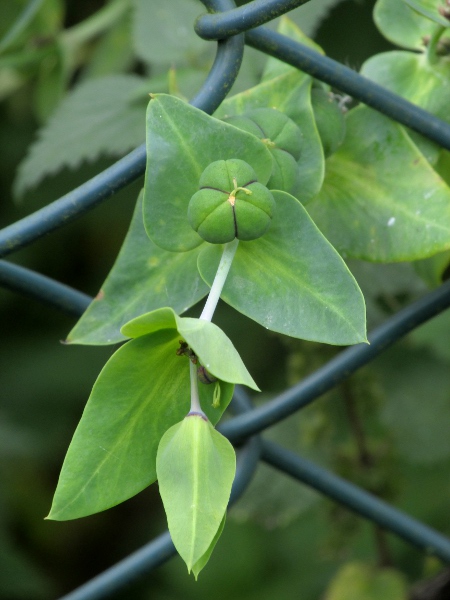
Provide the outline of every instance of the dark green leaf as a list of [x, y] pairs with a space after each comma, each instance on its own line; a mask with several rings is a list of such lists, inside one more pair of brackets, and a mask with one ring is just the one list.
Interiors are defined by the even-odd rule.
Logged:
[[[356, 282], [341, 258], [316, 227], [300, 203], [291, 196], [283, 192], [273, 191], [277, 205], [275, 215], [269, 230], [263, 237], [251, 242], [240, 242], [221, 297], [230, 305], [267, 328], [293, 337], [344, 345], [365, 342], [365, 311], [364, 300]], [[206, 246], [199, 256], [199, 269], [206, 282], [211, 286], [221, 255], [221, 247]]]
[[164, 306], [172, 307], [177, 313], [182, 313], [192, 306], [208, 293], [208, 288], [198, 274], [197, 259], [200, 248], [184, 253], [174, 253], [163, 250], [151, 242], [146, 234], [142, 221], [142, 193], [138, 200], [130, 228], [118, 257], [99, 294], [69, 334], [67, 341], [71, 343], [88, 344], [110, 344], [126, 339], [120, 332], [122, 325], [139, 315]]
[[187, 208], [191, 197], [198, 190], [200, 176], [207, 166], [215, 160], [237, 158], [248, 162], [254, 169], [261, 184], [267, 183], [272, 170], [272, 157], [265, 144], [252, 135], [216, 119], [172, 96], [164, 95], [156, 95], [150, 102], [147, 113], [147, 166], [144, 196], [144, 224], [151, 239], [161, 247], [174, 252], [183, 252], [195, 248], [203, 243], [202, 239], [191, 227], [187, 219]]

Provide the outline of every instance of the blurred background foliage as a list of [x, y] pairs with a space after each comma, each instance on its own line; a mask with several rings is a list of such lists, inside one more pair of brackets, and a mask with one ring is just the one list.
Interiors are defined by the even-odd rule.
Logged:
[[[144, 114], [149, 92], [166, 91], [189, 99], [201, 85], [212, 59], [215, 44], [198, 40], [189, 24], [204, 10], [197, 0], [111, 0], [0, 0], [0, 226], [6, 225], [43, 206], [82, 183], [144, 140]], [[60, 345], [74, 323], [74, 318], [0, 288], [1, 331], [0, 364], [0, 600], [36, 600], [64, 594], [122, 558], [165, 529], [164, 514], [155, 485], [117, 508], [84, 519], [67, 523], [44, 521], [68, 443], [98, 372], [113, 349]], [[440, 572], [442, 564], [262, 464], [246, 495], [234, 509], [216, 553], [198, 583], [187, 577], [183, 563], [176, 558], [116, 598], [200, 599], [237, 597], [241, 600], [288, 598], [339, 600], [402, 600], [417, 581]], [[344, 384], [265, 434], [362, 486], [449, 535], [450, 459], [450, 314], [444, 314], [408, 337]], [[81, 219], [13, 255], [11, 259], [95, 296], [111, 267], [126, 232], [142, 180], [138, 181]], [[316, 369], [339, 350], [333, 347], [291, 339], [269, 332], [223, 305], [216, 320], [229, 333], [264, 393], [256, 402], [262, 402]], [[372, 25], [373, 0], [315, 0], [289, 15], [324, 48], [328, 55], [356, 69], [372, 54], [391, 48]], [[369, 324], [372, 328], [438, 282], [432, 278], [421, 279], [411, 264], [375, 265], [352, 260], [351, 267], [367, 298]], [[266, 59], [255, 51], [247, 48], [243, 68], [233, 91], [241, 91], [257, 83]]]

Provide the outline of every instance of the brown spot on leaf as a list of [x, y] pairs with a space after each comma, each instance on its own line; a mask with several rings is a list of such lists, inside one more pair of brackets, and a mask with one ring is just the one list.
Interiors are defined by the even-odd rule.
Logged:
[[101, 288], [100, 290], [96, 296], [95, 299], [97, 301], [103, 300], [105, 295], [103, 290]]

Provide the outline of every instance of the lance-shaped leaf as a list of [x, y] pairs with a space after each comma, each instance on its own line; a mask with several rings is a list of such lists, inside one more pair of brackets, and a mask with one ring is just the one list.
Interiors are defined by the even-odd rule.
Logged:
[[[156, 453], [159, 442], [165, 431], [184, 417], [189, 412], [190, 396], [189, 363], [186, 357], [177, 355], [180, 334], [173, 328], [159, 330], [126, 343], [112, 356], [99, 375], [67, 453], [62, 469], [49, 518], [57, 520], [74, 519], [104, 510], [121, 502], [140, 491], [156, 480]], [[212, 408], [215, 385], [199, 385], [200, 400], [203, 409], [212, 423], [216, 423], [232, 398], [234, 385], [220, 381], [220, 408]]]
[[321, 193], [308, 205], [308, 211], [323, 233], [343, 255], [377, 262], [411, 261], [427, 257], [450, 248], [450, 189], [434, 170], [420, 152], [402, 127], [368, 108], [360, 107], [349, 112], [347, 120], [347, 136], [342, 146], [327, 162], [327, 173]]
[[202, 365], [206, 367], [209, 372], [220, 380], [237, 384], [242, 384], [259, 391], [256, 385], [231, 341], [221, 329], [211, 322], [192, 318], [180, 318], [171, 308], [163, 308], [138, 317], [125, 325], [121, 330], [124, 335], [135, 338], [163, 329], [176, 329], [180, 335], [199, 358]]
[[182, 313], [192, 306], [208, 293], [208, 288], [198, 274], [197, 259], [200, 248], [184, 253], [175, 253], [164, 250], [155, 245], [147, 236], [142, 221], [142, 192], [139, 197], [130, 227], [116, 262], [97, 296], [69, 334], [67, 342], [79, 344], [106, 344], [115, 343], [127, 339], [119, 332], [122, 325], [137, 316], [163, 306], [171, 306], [177, 313]]
[[223, 531], [225, 525], [226, 517], [226, 513], [225, 513], [217, 531], [210, 545], [207, 550], [197, 561], [192, 567], [192, 571], [194, 574], [196, 581], [200, 572], [206, 565], [209, 560], [214, 549]]
[[256, 172], [259, 181], [263, 184], [268, 182], [272, 169], [272, 157], [265, 144], [254, 136], [216, 119], [172, 96], [161, 94], [156, 96], [150, 101], [147, 112], [147, 166], [144, 193], [144, 225], [149, 236], [159, 247], [175, 252], [183, 252], [196, 247], [203, 243], [202, 239], [191, 227], [187, 219], [187, 208], [191, 197], [199, 188], [199, 180], [202, 173], [208, 165], [216, 160], [238, 158], [250, 164]]
[[249, 90], [236, 95], [228, 99], [221, 105], [216, 114], [221, 118], [233, 115], [240, 115], [257, 108], [272, 107], [289, 116], [299, 127], [302, 133], [301, 155], [298, 162], [301, 179], [301, 188], [296, 197], [304, 204], [317, 194], [321, 187], [324, 175], [324, 157], [319, 134], [316, 126], [311, 103], [311, 94], [312, 78], [296, 70], [288, 70], [288, 71]]
[[[267, 328], [294, 337], [334, 344], [347, 345], [365, 341], [365, 305], [360, 289], [341, 257], [319, 231], [301, 204], [291, 196], [276, 190], [273, 194], [277, 204], [274, 218], [270, 229], [262, 238], [249, 242], [240, 242], [221, 297], [230, 305]], [[214, 277], [221, 254], [220, 247], [206, 246], [199, 257], [199, 271], [210, 286]]]
[[210, 549], [222, 524], [224, 515], [229, 499], [236, 468], [235, 452], [228, 440], [215, 430], [208, 421], [198, 415], [190, 415], [165, 433], [158, 448], [157, 461], [157, 469], [159, 488], [166, 513], [170, 533], [174, 544], [190, 571], [195, 567], [196, 575], [202, 567], [201, 560]]

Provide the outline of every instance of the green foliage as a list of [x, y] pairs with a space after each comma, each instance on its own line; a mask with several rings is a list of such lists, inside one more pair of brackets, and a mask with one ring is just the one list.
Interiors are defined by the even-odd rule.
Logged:
[[340, 570], [331, 584], [325, 597], [326, 600], [347, 600], [350, 589], [352, 596], [361, 600], [388, 600], [407, 600], [408, 596], [404, 578], [403, 575], [394, 569], [383, 569], [378, 571], [361, 562], [355, 562], [347, 564]]
[[230, 443], [201, 416], [193, 414], [187, 416], [182, 422], [175, 425], [165, 433], [159, 445], [156, 463], [160, 493], [163, 501], [173, 542], [179, 553], [187, 565], [189, 571], [193, 570], [196, 577], [206, 563], [217, 540], [217, 535], [223, 527], [225, 513], [228, 502], [235, 473], [236, 463], [234, 450]]

